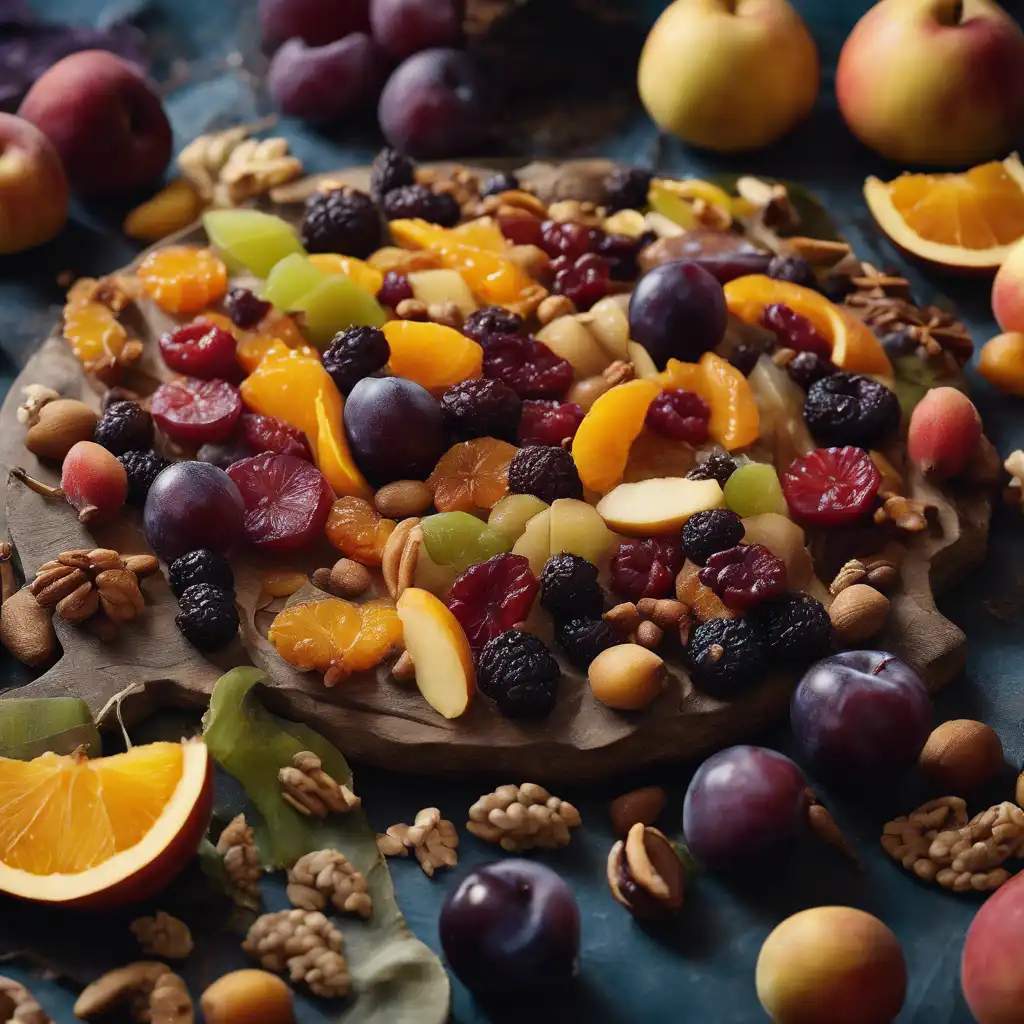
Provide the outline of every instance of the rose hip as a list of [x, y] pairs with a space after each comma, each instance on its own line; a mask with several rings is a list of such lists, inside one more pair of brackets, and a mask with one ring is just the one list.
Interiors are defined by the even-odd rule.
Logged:
[[232, 334], [207, 320], [200, 319], [190, 323], [184, 324], [161, 336], [159, 346], [165, 364], [173, 371], [193, 377], [207, 379], [232, 377], [236, 372], [236, 342]]
[[118, 513], [126, 500], [128, 491], [127, 475], [123, 465], [111, 452], [94, 442], [81, 441], [72, 446], [62, 464], [61, 489], [67, 502], [79, 511], [79, 521], [86, 524], [110, 519]]

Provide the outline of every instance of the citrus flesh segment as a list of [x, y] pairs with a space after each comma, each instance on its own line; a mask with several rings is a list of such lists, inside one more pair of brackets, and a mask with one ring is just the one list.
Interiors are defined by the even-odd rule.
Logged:
[[194, 740], [181, 743], [162, 742], [136, 747], [122, 754], [90, 760], [83, 755], [44, 754], [29, 762], [0, 758], [0, 891], [36, 901], [53, 903], [113, 906], [156, 890], [186, 863], [205, 832], [212, 793], [212, 775], [205, 745]]
[[833, 362], [842, 369], [850, 372], [879, 375], [892, 380], [893, 370], [883, 348], [867, 325], [814, 290], [788, 282], [775, 280], [764, 275], [748, 275], [735, 279], [723, 286], [730, 313], [747, 323], [758, 325], [765, 307], [778, 302], [807, 318], [831, 344]]
[[389, 364], [394, 375], [411, 380], [429, 390], [442, 391], [471, 377], [480, 377], [484, 352], [480, 345], [453, 328], [436, 323], [401, 320], [394, 320], [384, 324], [383, 331], [390, 348]]
[[953, 268], [976, 269], [993, 269], [1002, 263], [1012, 246], [1024, 236], [1024, 167], [1014, 153], [1007, 160], [985, 163], [958, 174], [903, 174], [887, 183], [871, 176], [865, 181], [864, 194], [869, 208], [882, 230], [902, 249], [932, 262]]

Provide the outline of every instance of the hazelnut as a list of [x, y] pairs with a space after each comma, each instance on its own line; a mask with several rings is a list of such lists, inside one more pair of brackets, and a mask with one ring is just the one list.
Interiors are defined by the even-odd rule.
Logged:
[[628, 792], [614, 799], [609, 808], [613, 829], [617, 835], [625, 837], [632, 826], [638, 823], [649, 825], [653, 823], [663, 811], [667, 803], [667, 793], [659, 786], [650, 786]]
[[346, 558], [341, 558], [331, 568], [329, 573], [328, 582], [331, 591], [343, 598], [352, 598], [357, 597], [366, 591], [372, 584], [372, 576], [367, 568], [354, 560]]
[[966, 793], [998, 776], [1004, 762], [1004, 754], [1000, 737], [991, 727], [979, 721], [960, 719], [944, 722], [931, 732], [919, 757], [919, 766], [926, 778], [942, 791], [959, 794]]
[[672, 843], [659, 830], [637, 822], [630, 829], [625, 840], [619, 840], [612, 847], [607, 862], [607, 879], [614, 898], [635, 916], [650, 919], [665, 919], [677, 913], [682, 906], [686, 887], [686, 868]]
[[829, 610], [830, 617], [838, 639], [844, 643], [857, 643], [873, 636], [884, 626], [889, 610], [890, 602], [884, 595], [870, 586], [858, 583], [845, 588], [835, 598]]
[[619, 710], [640, 710], [661, 694], [665, 686], [665, 669], [663, 659], [653, 652], [637, 644], [629, 643], [609, 648], [599, 654], [589, 666], [588, 677], [595, 698], [607, 706]]
[[58, 399], [48, 402], [39, 409], [37, 419], [28, 429], [25, 436], [25, 447], [38, 457], [61, 462], [76, 443], [91, 440], [99, 417], [84, 403], [73, 399]]
[[412, 480], [398, 480], [381, 487], [376, 493], [374, 500], [375, 507], [380, 515], [398, 521], [423, 514], [431, 507], [433, 500], [433, 493], [429, 485], [422, 481]]

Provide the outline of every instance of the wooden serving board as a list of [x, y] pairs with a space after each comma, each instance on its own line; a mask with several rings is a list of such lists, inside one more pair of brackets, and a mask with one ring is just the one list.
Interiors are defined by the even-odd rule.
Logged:
[[[641, 713], [619, 713], [595, 701], [583, 676], [567, 666], [555, 710], [543, 724], [521, 724], [502, 718], [488, 700], [478, 700], [464, 717], [448, 722], [432, 710], [414, 689], [394, 682], [386, 665], [327, 691], [318, 674], [302, 673], [284, 663], [264, 638], [269, 614], [255, 609], [262, 575], [272, 568], [311, 570], [338, 557], [326, 544], [302, 562], [273, 563], [245, 553], [234, 558], [245, 639], [209, 660], [186, 643], [174, 624], [178, 604], [162, 577], [145, 581], [146, 615], [126, 627], [114, 643], [102, 643], [87, 631], [56, 620], [63, 655], [50, 669], [17, 692], [18, 696], [78, 695], [86, 699], [102, 725], [119, 715], [127, 726], [162, 705], [203, 706], [218, 676], [229, 667], [251, 661], [267, 671], [266, 701], [274, 710], [314, 726], [354, 760], [402, 771], [429, 774], [500, 772], [514, 778], [558, 781], [602, 778], [657, 762], [698, 757], [741, 739], [778, 719], [786, 710], [794, 680], [780, 674], [727, 704], [697, 692], [680, 664], [671, 665], [670, 684], [663, 695]], [[911, 495], [936, 505], [935, 527], [912, 542], [886, 628], [874, 644], [901, 655], [921, 672], [934, 690], [950, 681], [963, 667], [965, 634], [935, 609], [934, 594], [953, 585], [981, 562], [985, 552], [991, 508], [991, 493], [980, 488], [954, 493], [942, 491], [912, 478]], [[43, 498], [12, 478], [5, 489], [8, 530], [24, 573], [30, 578], [41, 563], [68, 549], [101, 545], [129, 553], [147, 551], [138, 514], [132, 510], [116, 523], [87, 532], [69, 506]], [[23, 446], [24, 429], [15, 418], [23, 386], [36, 382], [99, 407], [99, 398], [57, 328], [32, 356], [0, 409], [0, 463], [56, 483], [56, 466], [40, 464]], [[610, 165], [601, 160], [556, 165], [533, 164], [520, 175], [544, 196], [599, 198], [593, 187]], [[166, 373], [152, 343], [131, 386], [149, 390]], [[154, 306], [142, 302], [147, 342], [152, 342], [170, 323]], [[365, 189], [369, 169], [359, 168], [327, 176]], [[281, 199], [298, 202], [316, 185], [316, 179], [281, 189]], [[204, 240], [195, 228], [174, 240]]]

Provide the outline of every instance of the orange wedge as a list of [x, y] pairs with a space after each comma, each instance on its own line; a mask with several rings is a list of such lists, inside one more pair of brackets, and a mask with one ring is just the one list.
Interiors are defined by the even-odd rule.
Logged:
[[343, 274], [364, 290], [375, 296], [382, 286], [384, 275], [380, 270], [357, 258], [331, 253], [313, 253], [308, 258], [310, 263], [325, 274]]
[[769, 304], [782, 303], [807, 318], [832, 345], [832, 361], [844, 371], [878, 375], [892, 380], [893, 369], [881, 345], [870, 329], [853, 315], [812, 289], [760, 275], [748, 275], [730, 281], [724, 288], [729, 311], [746, 323], [759, 324], [763, 309]]
[[0, 758], [0, 892], [40, 903], [106, 909], [140, 901], [162, 888], [191, 858], [205, 834], [212, 806], [213, 773], [206, 746], [199, 740], [178, 743], [160, 742], [133, 748], [126, 753], [90, 760], [82, 754], [64, 756], [48, 753], [27, 762]]
[[962, 173], [948, 174], [903, 174], [887, 183], [871, 176], [865, 182], [864, 193], [867, 204], [879, 226], [894, 243], [910, 254], [947, 269], [965, 271], [992, 271], [1000, 266], [1015, 243], [1024, 237], [1024, 167], [1016, 153], [1006, 159], [982, 164]]

